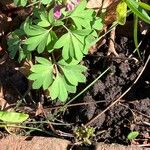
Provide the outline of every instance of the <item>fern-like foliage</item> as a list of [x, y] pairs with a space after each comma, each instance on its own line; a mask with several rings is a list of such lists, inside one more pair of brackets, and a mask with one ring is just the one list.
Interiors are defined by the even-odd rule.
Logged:
[[[19, 6], [24, 6], [32, 4], [33, 8], [33, 12], [31, 16], [29, 16], [21, 26], [20, 31], [24, 32], [20, 36], [21, 32], [14, 31], [8, 40], [8, 50], [13, 59], [15, 58], [17, 53], [19, 53], [19, 58], [21, 54], [20, 52], [28, 52], [33, 56], [39, 55], [36, 58], [35, 63], [31, 68], [31, 73], [27, 79], [34, 81], [32, 85], [33, 89], [37, 89], [42, 88], [49, 91], [52, 100], [57, 99], [57, 98], [63, 102], [67, 100], [69, 93], [75, 93], [77, 87], [79, 83], [86, 83], [86, 78], [84, 74], [87, 68], [80, 64], [81, 61], [86, 54], [88, 54], [88, 50], [93, 42], [98, 38], [98, 32], [103, 28], [102, 19], [97, 16], [94, 10], [86, 8], [87, 2], [86, 0], [82, 0], [79, 4], [76, 4], [72, 10], [67, 10], [68, 1], [60, 0], [59, 1], [55, 0], [33, 0], [32, 2], [27, 0], [14, 0], [14, 3]], [[25, 53], [24, 53], [20, 61], [24, 60], [29, 56]], [[59, 17], [56, 17], [57, 10], [59, 14]], [[71, 0], [72, 4], [74, 4]]]

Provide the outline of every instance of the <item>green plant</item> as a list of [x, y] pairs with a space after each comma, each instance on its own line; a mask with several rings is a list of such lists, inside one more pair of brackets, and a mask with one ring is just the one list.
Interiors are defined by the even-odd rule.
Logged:
[[92, 127], [87, 127], [83, 125], [80, 127], [75, 128], [74, 132], [75, 136], [78, 141], [83, 143], [84, 144], [91, 144], [91, 139], [95, 136], [94, 131], [95, 133], [95, 129]]
[[[14, 3], [18, 6], [26, 6], [28, 4], [28, 0], [14, 0]], [[46, 5], [47, 4], [51, 3], [53, 1], [51, 0], [33, 0], [33, 4], [36, 3], [42, 2], [41, 3]]]
[[87, 0], [82, 0], [80, 3], [79, 0], [72, 0], [68, 1], [62, 0], [50, 0], [52, 1], [45, 0], [37, 1], [35, 0], [30, 3], [26, 0], [18, 1], [19, 0], [14, 0], [15, 4], [28, 7], [33, 5], [33, 14], [25, 20], [25, 21], [18, 30], [14, 31], [9, 37], [8, 42], [8, 50], [12, 58], [16, 57], [17, 52], [19, 55], [18, 60], [21, 61], [27, 59], [33, 60], [33, 56], [36, 56], [35, 60], [35, 64], [31, 68], [31, 73], [28, 78], [33, 81], [33, 89], [38, 89], [42, 87], [44, 90], [48, 90], [50, 94], [49, 95], [52, 100], [57, 98], [63, 102], [67, 101], [68, 93], [76, 93], [76, 88], [80, 82], [82, 83], [86, 82], [86, 78], [83, 73], [86, 71], [86, 67], [80, 64], [80, 63], [85, 55], [88, 54], [88, 50], [93, 42], [98, 38], [98, 32], [103, 28], [102, 19], [97, 16], [94, 10], [86, 8]]
[[141, 2], [138, 0], [122, 0], [118, 5], [116, 10], [117, 14], [117, 20], [120, 25], [124, 25], [126, 21], [127, 13], [127, 7], [128, 7], [130, 11], [134, 14], [134, 41], [136, 49], [140, 58], [141, 58], [138, 46], [139, 45], [138, 42], [138, 18], [139, 18], [145, 22], [149, 24], [150, 24], [150, 17], [146, 11], [146, 10], [150, 10], [150, 6], [148, 4]]
[[27, 120], [29, 116], [28, 114], [14, 112], [0, 111], [0, 120], [4, 122], [5, 123], [21, 123]]
[[44, 129], [30, 127], [19, 125], [22, 123], [26, 121], [29, 117], [29, 115], [27, 114], [16, 112], [10, 112], [4, 111], [0, 111], [0, 128], [5, 128], [8, 133], [12, 134], [12, 132], [10, 131], [12, 127], [13, 129], [16, 128], [29, 129], [31, 133], [33, 131], [38, 131], [43, 132], [49, 135], [51, 135], [51, 133], [47, 131], [42, 130]]
[[0, 122], [0, 126], [1, 128], [5, 128], [8, 132], [9, 133], [11, 133], [9, 129], [10, 126], [16, 127], [17, 125], [27, 120], [29, 116], [28, 114], [14, 112], [0, 111], [0, 120], [3, 122]]
[[129, 133], [127, 137], [129, 141], [130, 140], [134, 140], [139, 134], [139, 132], [137, 131], [133, 131]]

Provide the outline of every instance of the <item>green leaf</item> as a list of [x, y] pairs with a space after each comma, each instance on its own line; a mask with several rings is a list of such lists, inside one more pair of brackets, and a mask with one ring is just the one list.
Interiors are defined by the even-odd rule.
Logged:
[[51, 0], [41, 0], [42, 4], [47, 5], [45, 4], [49, 4], [53, 1]]
[[48, 87], [52, 84], [53, 80], [53, 67], [52, 63], [48, 60], [44, 58], [38, 57], [36, 59], [38, 63], [38, 64], [33, 65], [31, 68], [32, 74], [27, 78], [34, 81], [32, 87], [33, 85], [33, 89], [38, 89], [43, 86], [44, 91], [45, 90], [49, 88]]
[[31, 59], [31, 53], [30, 52], [26, 50], [25, 46], [23, 45], [24, 46], [19, 49], [19, 56], [18, 61], [20, 62], [26, 58], [29, 60], [30, 57]]
[[139, 134], [139, 132], [137, 131], [133, 131], [129, 133], [127, 137], [129, 141], [130, 140], [134, 140]]
[[14, 0], [15, 5], [20, 6], [26, 6], [27, 2], [27, 0]]
[[55, 20], [52, 25], [57, 27], [58, 26], [64, 25], [64, 22], [60, 20]]
[[75, 24], [78, 29], [87, 28], [91, 29], [91, 22], [92, 22], [94, 18], [93, 17], [94, 10], [90, 9], [86, 9], [87, 2], [86, 0], [82, 0], [81, 2], [69, 16], [70, 17], [71, 17]]
[[100, 29], [101, 31], [103, 27], [102, 20], [101, 18], [97, 17], [96, 20], [95, 19], [93, 26], [92, 24], [92, 28], [100, 31]]
[[55, 19], [54, 16], [54, 9], [52, 8], [49, 12], [49, 14], [44, 8], [40, 10], [40, 11], [36, 9], [35, 10], [34, 12], [35, 16], [39, 19], [34, 20], [34, 23], [38, 25], [38, 26], [45, 27], [51, 27], [49, 26], [53, 27], [56, 26], [60, 26], [64, 24], [64, 22], [58, 19]]
[[25, 22], [23, 28], [24, 26], [24, 29], [25, 33], [29, 36], [34, 36], [39, 35], [46, 31], [47, 30], [37, 25], [33, 25], [31, 24], [31, 20], [27, 19]]
[[[83, 66], [79, 64], [78, 65], [76, 60], [74, 60], [70, 63], [66, 63], [63, 59], [59, 61], [57, 65], [58, 69], [56, 74], [56, 76], [53, 83], [52, 84], [49, 88], [51, 99], [53, 100], [57, 98], [61, 101], [64, 102], [65, 102], [68, 96], [68, 93], [75, 93], [76, 91], [76, 86], [77, 86], [79, 82], [85, 82], [86, 80], [85, 76], [82, 73], [86, 71], [86, 67]], [[60, 72], [58, 72], [59, 69]]]
[[53, 83], [49, 89], [51, 98], [52, 100], [56, 99], [59, 95], [59, 87], [58, 83], [59, 85], [59, 80], [56, 79], [58, 78], [57, 75]]
[[7, 41], [8, 47], [8, 52], [10, 57], [14, 59], [15, 58], [17, 54], [19, 54], [18, 59], [19, 63], [20, 62], [24, 59], [29, 55], [29, 52], [27, 52], [23, 44], [22, 45], [22, 41], [21, 38], [24, 37], [25, 34], [21, 28], [16, 30], [10, 34]]
[[51, 42], [51, 34], [53, 31], [48, 30], [36, 25], [29, 25], [29, 23], [25, 23], [24, 26], [24, 30], [25, 32], [28, 36], [27, 40], [26, 38], [24, 45], [25, 44], [27, 45], [27, 49], [30, 51], [32, 51], [36, 50], [39, 52], [37, 53], [42, 53]]
[[150, 11], [150, 5], [147, 4], [143, 2], [138, 2], [138, 3], [142, 8]]
[[84, 49], [86, 45], [86, 39], [87, 35], [92, 31], [88, 30], [74, 30], [76, 31], [71, 31], [61, 36], [55, 44], [54, 47], [55, 49], [59, 49], [59, 48], [63, 47], [62, 51], [62, 55], [65, 60], [67, 60], [71, 58], [80, 61], [82, 60], [84, 53]]
[[58, 63], [61, 68], [63, 72], [65, 77], [70, 84], [74, 86], [77, 86], [78, 84], [78, 82], [84, 82], [82, 83], [86, 82], [86, 78], [82, 73], [86, 71], [86, 67], [82, 66], [83, 65], [77, 64], [76, 65], [69, 63], [71, 64], [68, 64], [62, 60], [63, 61], [59, 61], [59, 63]]
[[49, 11], [48, 18], [48, 19], [51, 24], [55, 21], [54, 16], [54, 9], [52, 9]]
[[16, 38], [12, 38], [7, 40], [8, 47], [8, 51], [11, 58], [14, 58], [19, 50], [20, 44], [20, 39]]
[[63, 77], [63, 78], [67, 91], [71, 93], [76, 93], [77, 88], [76, 90], [76, 86], [73, 85], [68, 82], [64, 76]]
[[[58, 39], [57, 34], [56, 36], [55, 32], [51, 31], [50, 33], [51, 37], [48, 38], [51, 38], [51, 42], [49, 43], [47, 43], [47, 47], [46, 48], [50, 54], [54, 49], [54, 46], [56, 42]], [[46, 40], [49, 41], [50, 41], [50, 39]]]
[[87, 55], [90, 47], [94, 45], [93, 44], [92, 42], [96, 40], [97, 37], [98, 39], [97, 34], [96, 32], [96, 35], [94, 31], [93, 33], [92, 33], [86, 37], [85, 42], [85, 46], [83, 52], [83, 53]]
[[68, 94], [66, 86], [64, 81], [62, 77], [59, 77], [59, 94], [58, 98], [63, 102], [65, 102], [67, 100], [68, 96]]
[[45, 31], [44, 33], [43, 31], [43, 34], [31, 37], [28, 38], [25, 42], [26, 46], [27, 44], [27, 49], [30, 51], [32, 51], [36, 49], [37, 47], [37, 51], [40, 53], [42, 53], [45, 49], [47, 45], [48, 42], [49, 44], [51, 40], [49, 31]]
[[117, 6], [116, 11], [117, 15], [116, 19], [117, 17], [117, 21], [120, 25], [124, 25], [126, 21], [127, 13], [127, 4], [123, 1], [121, 1]]
[[53, 83], [49, 89], [51, 98], [52, 98], [52, 100], [56, 99], [57, 97], [61, 100], [59, 101], [65, 102], [68, 96], [68, 94], [65, 83], [61, 74], [59, 73], [58, 72], [54, 82]]
[[27, 114], [22, 113], [12, 112], [0, 111], [0, 120], [3, 120], [1, 121], [8, 123], [6, 122], [11, 123], [21, 123], [25, 121], [29, 118], [29, 115]]
[[51, 24], [49, 21], [47, 13], [45, 10], [41, 10], [43, 11], [40, 11], [39, 16], [40, 19], [36, 21], [38, 21], [37, 25], [43, 27], [49, 27]]
[[145, 22], [150, 24], [150, 18], [147, 12], [141, 7], [137, 1], [133, 0], [124, 0], [124, 3], [125, 1], [127, 5], [135, 15], [137, 15], [141, 20], [145, 21]]

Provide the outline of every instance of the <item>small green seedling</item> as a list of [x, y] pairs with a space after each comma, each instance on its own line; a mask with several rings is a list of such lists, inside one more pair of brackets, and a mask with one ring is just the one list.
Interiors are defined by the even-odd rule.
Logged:
[[127, 137], [129, 141], [130, 139], [130, 141], [135, 139], [136, 139], [136, 138], [139, 134], [139, 132], [137, 131], [133, 131], [129, 133]]
[[91, 127], [87, 127], [83, 125], [81, 127], [77, 127], [74, 132], [75, 136], [77, 140], [78, 141], [83, 143], [84, 144], [89, 144], [90, 146], [91, 142], [91, 139], [95, 136], [94, 131], [95, 133], [95, 128]]

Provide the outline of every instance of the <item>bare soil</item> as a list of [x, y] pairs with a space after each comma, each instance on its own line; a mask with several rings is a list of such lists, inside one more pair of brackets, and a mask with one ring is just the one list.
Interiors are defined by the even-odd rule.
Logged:
[[[89, 146], [83, 145], [80, 149], [94, 149], [97, 142], [103, 142], [108, 144], [115, 143], [125, 145], [135, 144], [137, 145], [150, 144], [150, 62], [146, 65], [145, 65], [150, 54], [150, 37], [149, 29], [146, 35], [142, 35], [139, 30], [139, 40], [143, 40], [139, 49], [142, 55], [142, 59], [139, 59], [138, 53], [133, 53], [135, 48], [132, 35], [132, 24], [133, 26], [132, 16], [129, 16], [128, 20], [125, 26], [118, 26], [116, 30], [116, 38], [114, 42], [116, 51], [119, 55], [119, 58], [113, 55], [107, 56], [109, 35], [105, 37], [106, 41], [107, 42], [94, 53], [89, 55], [84, 58], [83, 63], [87, 66], [88, 70], [86, 74], [87, 78], [87, 83], [83, 84], [78, 87], [78, 93], [82, 90], [107, 68], [110, 67], [110, 71], [106, 74], [81, 96], [71, 103], [72, 106], [68, 107], [65, 112], [60, 114], [55, 121], [55, 123], [61, 123], [66, 124], [62, 126], [55, 124], [50, 127], [44, 124], [40, 126], [44, 130], [50, 131], [53, 127], [54, 131], [59, 131], [60, 135], [52, 131], [51, 136], [66, 139], [73, 143], [77, 142], [74, 136], [73, 130], [78, 126], [89, 123], [94, 117], [101, 113], [102, 113], [100, 117], [89, 125], [96, 128], [95, 138], [91, 139], [93, 145]], [[12, 109], [30, 114], [31, 121], [45, 121], [46, 117], [42, 113], [44, 111], [48, 119], [52, 119], [51, 116], [59, 110], [55, 108], [63, 104], [56, 102], [52, 102], [45, 97], [42, 90], [37, 91], [33, 90], [30, 91], [30, 95], [28, 94], [24, 97], [30, 88], [28, 80], [21, 72], [17, 70], [23, 64], [19, 64], [16, 60], [11, 60], [7, 54], [7, 43], [6, 45], [7, 34], [11, 31], [17, 28], [24, 19], [30, 12], [32, 10], [25, 11], [21, 9], [12, 8], [10, 9], [3, 7], [2, 12], [0, 12], [0, 19], [2, 20], [0, 24], [0, 29], [3, 33], [0, 37], [0, 82], [3, 88], [3, 99], [5, 99], [9, 106], [4, 110]], [[127, 135], [132, 131], [137, 131], [140, 133], [136, 140], [132, 141], [127, 140]], [[50, 136], [45, 133], [34, 131], [29, 135], [36, 136]], [[109, 106], [125, 92], [125, 91], [131, 87], [131, 89], [116, 103], [110, 107]], [[24, 124], [33, 127], [39, 127], [38, 125]], [[43, 108], [39, 109], [39, 102], [41, 102]], [[2, 128], [2, 135], [6, 135], [6, 133]], [[22, 99], [21, 104], [18, 103], [18, 99]], [[9, 20], [9, 17], [14, 19], [14, 22]], [[74, 146], [74, 149], [79, 149], [79, 146]], [[139, 79], [134, 85], [133, 84], [138, 77]], [[109, 109], [103, 113], [102, 112], [109, 107]], [[17, 14], [22, 14], [23, 18]], [[38, 116], [34, 115], [38, 112]], [[142, 75], [138, 75], [142, 72]], [[71, 95], [72, 98], [75, 95]], [[76, 106], [73, 104], [79, 104]], [[37, 110], [42, 112], [40, 113]]]

